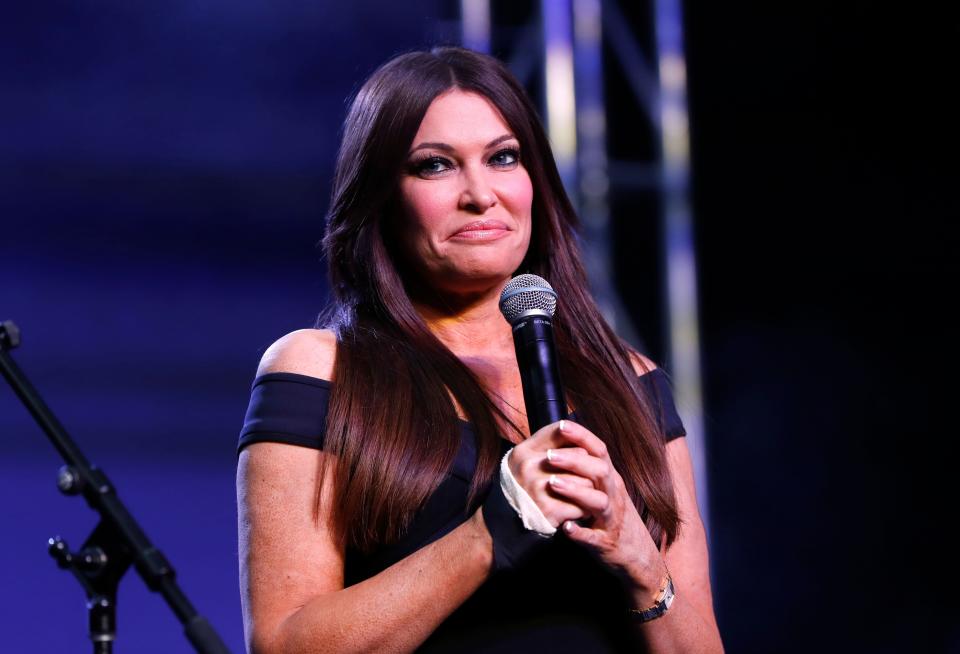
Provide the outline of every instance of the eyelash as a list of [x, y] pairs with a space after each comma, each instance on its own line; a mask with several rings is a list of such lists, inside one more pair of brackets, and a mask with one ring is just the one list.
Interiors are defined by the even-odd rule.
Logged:
[[[429, 167], [433, 165], [440, 164], [450, 167], [451, 163], [447, 158], [437, 155], [430, 155], [411, 162], [411, 168], [414, 173], [423, 176], [436, 176], [447, 171], [443, 170], [430, 170]], [[505, 148], [498, 151], [490, 157], [489, 161], [492, 162], [503, 155], [511, 155], [512, 161], [500, 164], [495, 163], [491, 164], [500, 168], [510, 168], [518, 164], [520, 160], [520, 154], [518, 148]]]

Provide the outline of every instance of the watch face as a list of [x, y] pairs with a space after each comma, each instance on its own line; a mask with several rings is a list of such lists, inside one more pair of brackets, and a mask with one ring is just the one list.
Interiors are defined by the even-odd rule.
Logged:
[[664, 605], [665, 609], [669, 609], [674, 599], [674, 594], [672, 593], [668, 593], [666, 597], [664, 599]]
[[675, 595], [674, 587], [671, 579], [666, 589], [664, 598], [663, 603], [664, 610], [669, 609], [674, 599]]

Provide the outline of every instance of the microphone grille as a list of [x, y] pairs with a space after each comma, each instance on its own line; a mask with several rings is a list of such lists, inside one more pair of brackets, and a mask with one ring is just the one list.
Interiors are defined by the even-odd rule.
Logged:
[[548, 282], [539, 276], [531, 274], [521, 274], [511, 279], [501, 293], [499, 307], [506, 320], [511, 324], [525, 315], [532, 312], [545, 314], [549, 317], [553, 316], [555, 312], [557, 299], [556, 293]]

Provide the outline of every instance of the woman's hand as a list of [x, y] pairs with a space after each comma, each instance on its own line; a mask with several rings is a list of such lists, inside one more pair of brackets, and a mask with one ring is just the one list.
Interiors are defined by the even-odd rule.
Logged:
[[553, 492], [548, 482], [552, 475], [570, 485], [582, 488], [584, 491], [594, 488], [594, 483], [585, 477], [550, 469], [546, 457], [547, 450], [563, 447], [566, 443], [558, 429], [560, 423], [553, 423], [542, 428], [512, 449], [508, 458], [508, 465], [515, 480], [533, 500], [553, 527], [559, 529], [565, 521], [589, 518], [587, 511], [572, 500]]
[[574, 473], [566, 473], [552, 468], [547, 460], [547, 451], [569, 445], [559, 429], [560, 422], [555, 422], [540, 429], [529, 438], [518, 444], [511, 450], [507, 462], [514, 479], [527, 493], [553, 527], [559, 529], [564, 522], [571, 520], [590, 519], [589, 513], [571, 498], [555, 493], [548, 482], [552, 476], [571, 486], [580, 488], [585, 492], [594, 489], [594, 482], [587, 478]]
[[[508, 462], [514, 475], [552, 522], [554, 517], [559, 519], [568, 537], [589, 547], [610, 567], [625, 577], [632, 590], [644, 590], [656, 594], [667, 573], [662, 557], [626, 490], [625, 484], [609, 458], [606, 444], [582, 425], [566, 420], [545, 427], [516, 447]], [[582, 516], [571, 515], [568, 502], [582, 511]], [[574, 522], [582, 518], [585, 526]]]

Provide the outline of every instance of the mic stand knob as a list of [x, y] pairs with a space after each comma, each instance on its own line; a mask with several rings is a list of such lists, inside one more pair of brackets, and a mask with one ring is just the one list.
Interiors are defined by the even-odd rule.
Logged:
[[65, 465], [58, 470], [57, 485], [59, 490], [66, 495], [76, 495], [83, 491], [83, 480], [73, 466]]

